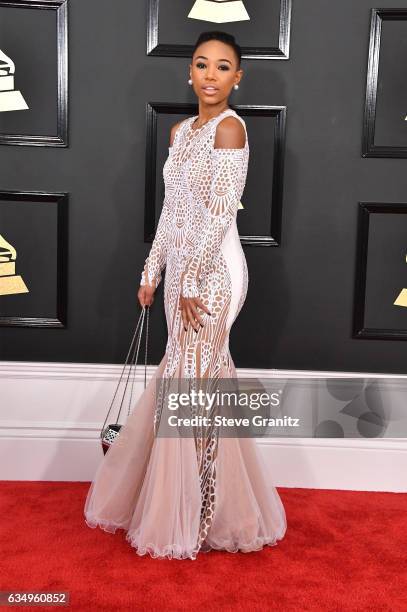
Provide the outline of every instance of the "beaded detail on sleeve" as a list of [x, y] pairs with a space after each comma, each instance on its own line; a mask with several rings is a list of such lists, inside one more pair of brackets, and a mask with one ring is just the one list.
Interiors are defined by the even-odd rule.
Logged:
[[[162, 210], [153, 242], [142, 272], [140, 285], [148, 284], [157, 287], [162, 278], [162, 272], [171, 260], [171, 286], [178, 278], [179, 294], [185, 297], [198, 297], [204, 281], [217, 265], [222, 241], [236, 216], [245, 184], [248, 166], [249, 152], [245, 122], [231, 109], [227, 109], [199, 128], [191, 129], [195, 116], [184, 120], [176, 131], [173, 146], [169, 147], [169, 155], [163, 169], [165, 196]], [[214, 148], [216, 129], [219, 122], [228, 115], [235, 116], [244, 124], [246, 135], [246, 144], [242, 149]]]
[[151, 285], [156, 288], [159, 284], [162, 278], [161, 273], [166, 264], [167, 252], [167, 231], [169, 211], [165, 199], [155, 235], [148, 257], [145, 260], [145, 265], [141, 275], [140, 285]]
[[195, 253], [185, 265], [182, 281], [182, 297], [199, 297], [199, 285], [214, 267], [222, 242], [236, 215], [240, 199], [244, 189], [247, 169], [245, 148], [238, 149], [218, 148], [211, 151], [211, 178], [206, 202], [205, 219], [195, 245]]

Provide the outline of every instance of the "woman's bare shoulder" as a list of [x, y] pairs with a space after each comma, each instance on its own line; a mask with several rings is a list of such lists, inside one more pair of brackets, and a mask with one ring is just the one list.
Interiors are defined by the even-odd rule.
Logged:
[[241, 120], [233, 116], [227, 116], [219, 122], [216, 128], [215, 143], [215, 148], [244, 148], [246, 141], [246, 132]]

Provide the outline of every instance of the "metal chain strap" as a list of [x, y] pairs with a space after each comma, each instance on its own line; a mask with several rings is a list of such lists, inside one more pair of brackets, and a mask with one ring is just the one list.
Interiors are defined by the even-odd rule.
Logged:
[[[137, 344], [137, 351], [136, 356], [134, 362], [132, 385], [129, 400], [128, 412], [128, 416], [130, 415], [132, 402], [133, 391], [135, 378], [136, 368], [141, 340], [142, 335], [143, 331], [144, 318], [143, 318]], [[146, 325], [145, 348], [145, 352], [144, 375], [144, 388], [146, 388], [147, 362], [148, 341], [149, 327], [149, 308], [147, 305], [146, 310]], [[124, 391], [123, 398], [124, 399], [125, 392]], [[127, 388], [127, 381], [126, 386]], [[129, 373], [130, 376], [130, 370]], [[120, 408], [121, 411], [121, 405]]]
[[145, 359], [144, 368], [144, 388], [146, 388], [147, 380], [147, 356], [149, 329], [149, 306], [144, 306], [141, 311], [125, 362], [114, 393], [111, 403], [101, 430], [101, 438], [115, 399], [126, 368], [128, 364], [130, 355], [133, 350], [133, 353], [130, 359], [130, 365], [125, 386], [118, 413], [115, 423], [117, 424], [119, 419], [127, 388], [132, 367], [134, 366], [133, 371], [133, 376], [128, 411], [128, 416], [130, 415], [135, 376], [144, 323], [146, 317]]

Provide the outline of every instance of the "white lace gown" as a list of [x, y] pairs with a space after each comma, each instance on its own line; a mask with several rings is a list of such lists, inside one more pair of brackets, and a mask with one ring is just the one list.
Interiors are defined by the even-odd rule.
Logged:
[[[156, 394], [156, 379], [190, 378], [209, 379], [236, 378], [236, 371], [229, 349], [230, 330], [244, 303], [248, 287], [248, 271], [236, 224], [237, 209], [245, 186], [249, 156], [249, 147], [245, 122], [234, 110], [228, 108], [196, 130], [192, 125], [197, 116], [186, 119], [179, 126], [164, 166], [165, 198], [154, 240], [142, 272], [141, 283], [158, 285], [165, 266], [164, 299], [168, 338], [165, 354], [114, 443], [101, 461], [87, 495], [84, 511], [86, 524], [113, 533], [118, 529], [126, 530], [126, 539], [140, 555], [150, 554], [154, 558], [196, 559], [198, 552], [213, 549], [248, 552], [275, 545], [284, 537], [287, 526], [284, 507], [254, 439], [199, 435], [187, 438], [164, 438], [155, 435], [155, 425], [161, 416]], [[217, 124], [228, 116], [235, 116], [245, 127], [246, 143], [242, 149], [214, 148]], [[181, 291], [184, 296], [199, 296], [212, 314], [201, 313], [204, 325], [196, 333], [190, 324], [185, 332], [178, 304]]]

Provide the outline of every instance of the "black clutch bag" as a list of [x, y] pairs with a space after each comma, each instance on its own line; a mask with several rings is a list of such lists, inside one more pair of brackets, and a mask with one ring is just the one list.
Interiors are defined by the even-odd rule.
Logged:
[[[106, 417], [100, 433], [102, 448], [105, 455], [110, 447], [118, 436], [122, 425], [118, 423], [127, 390], [131, 372], [133, 373], [128, 411], [129, 417], [131, 410], [134, 381], [134, 377], [138, 360], [144, 325], [146, 320], [145, 347], [144, 382], [144, 389], [146, 387], [148, 335], [149, 317], [149, 306], [144, 306], [140, 314], [139, 318], [121, 374]], [[121, 399], [118, 414], [115, 422], [106, 426], [107, 421], [119, 389], [121, 383], [125, 376], [126, 367], [128, 372], [123, 393]]]

